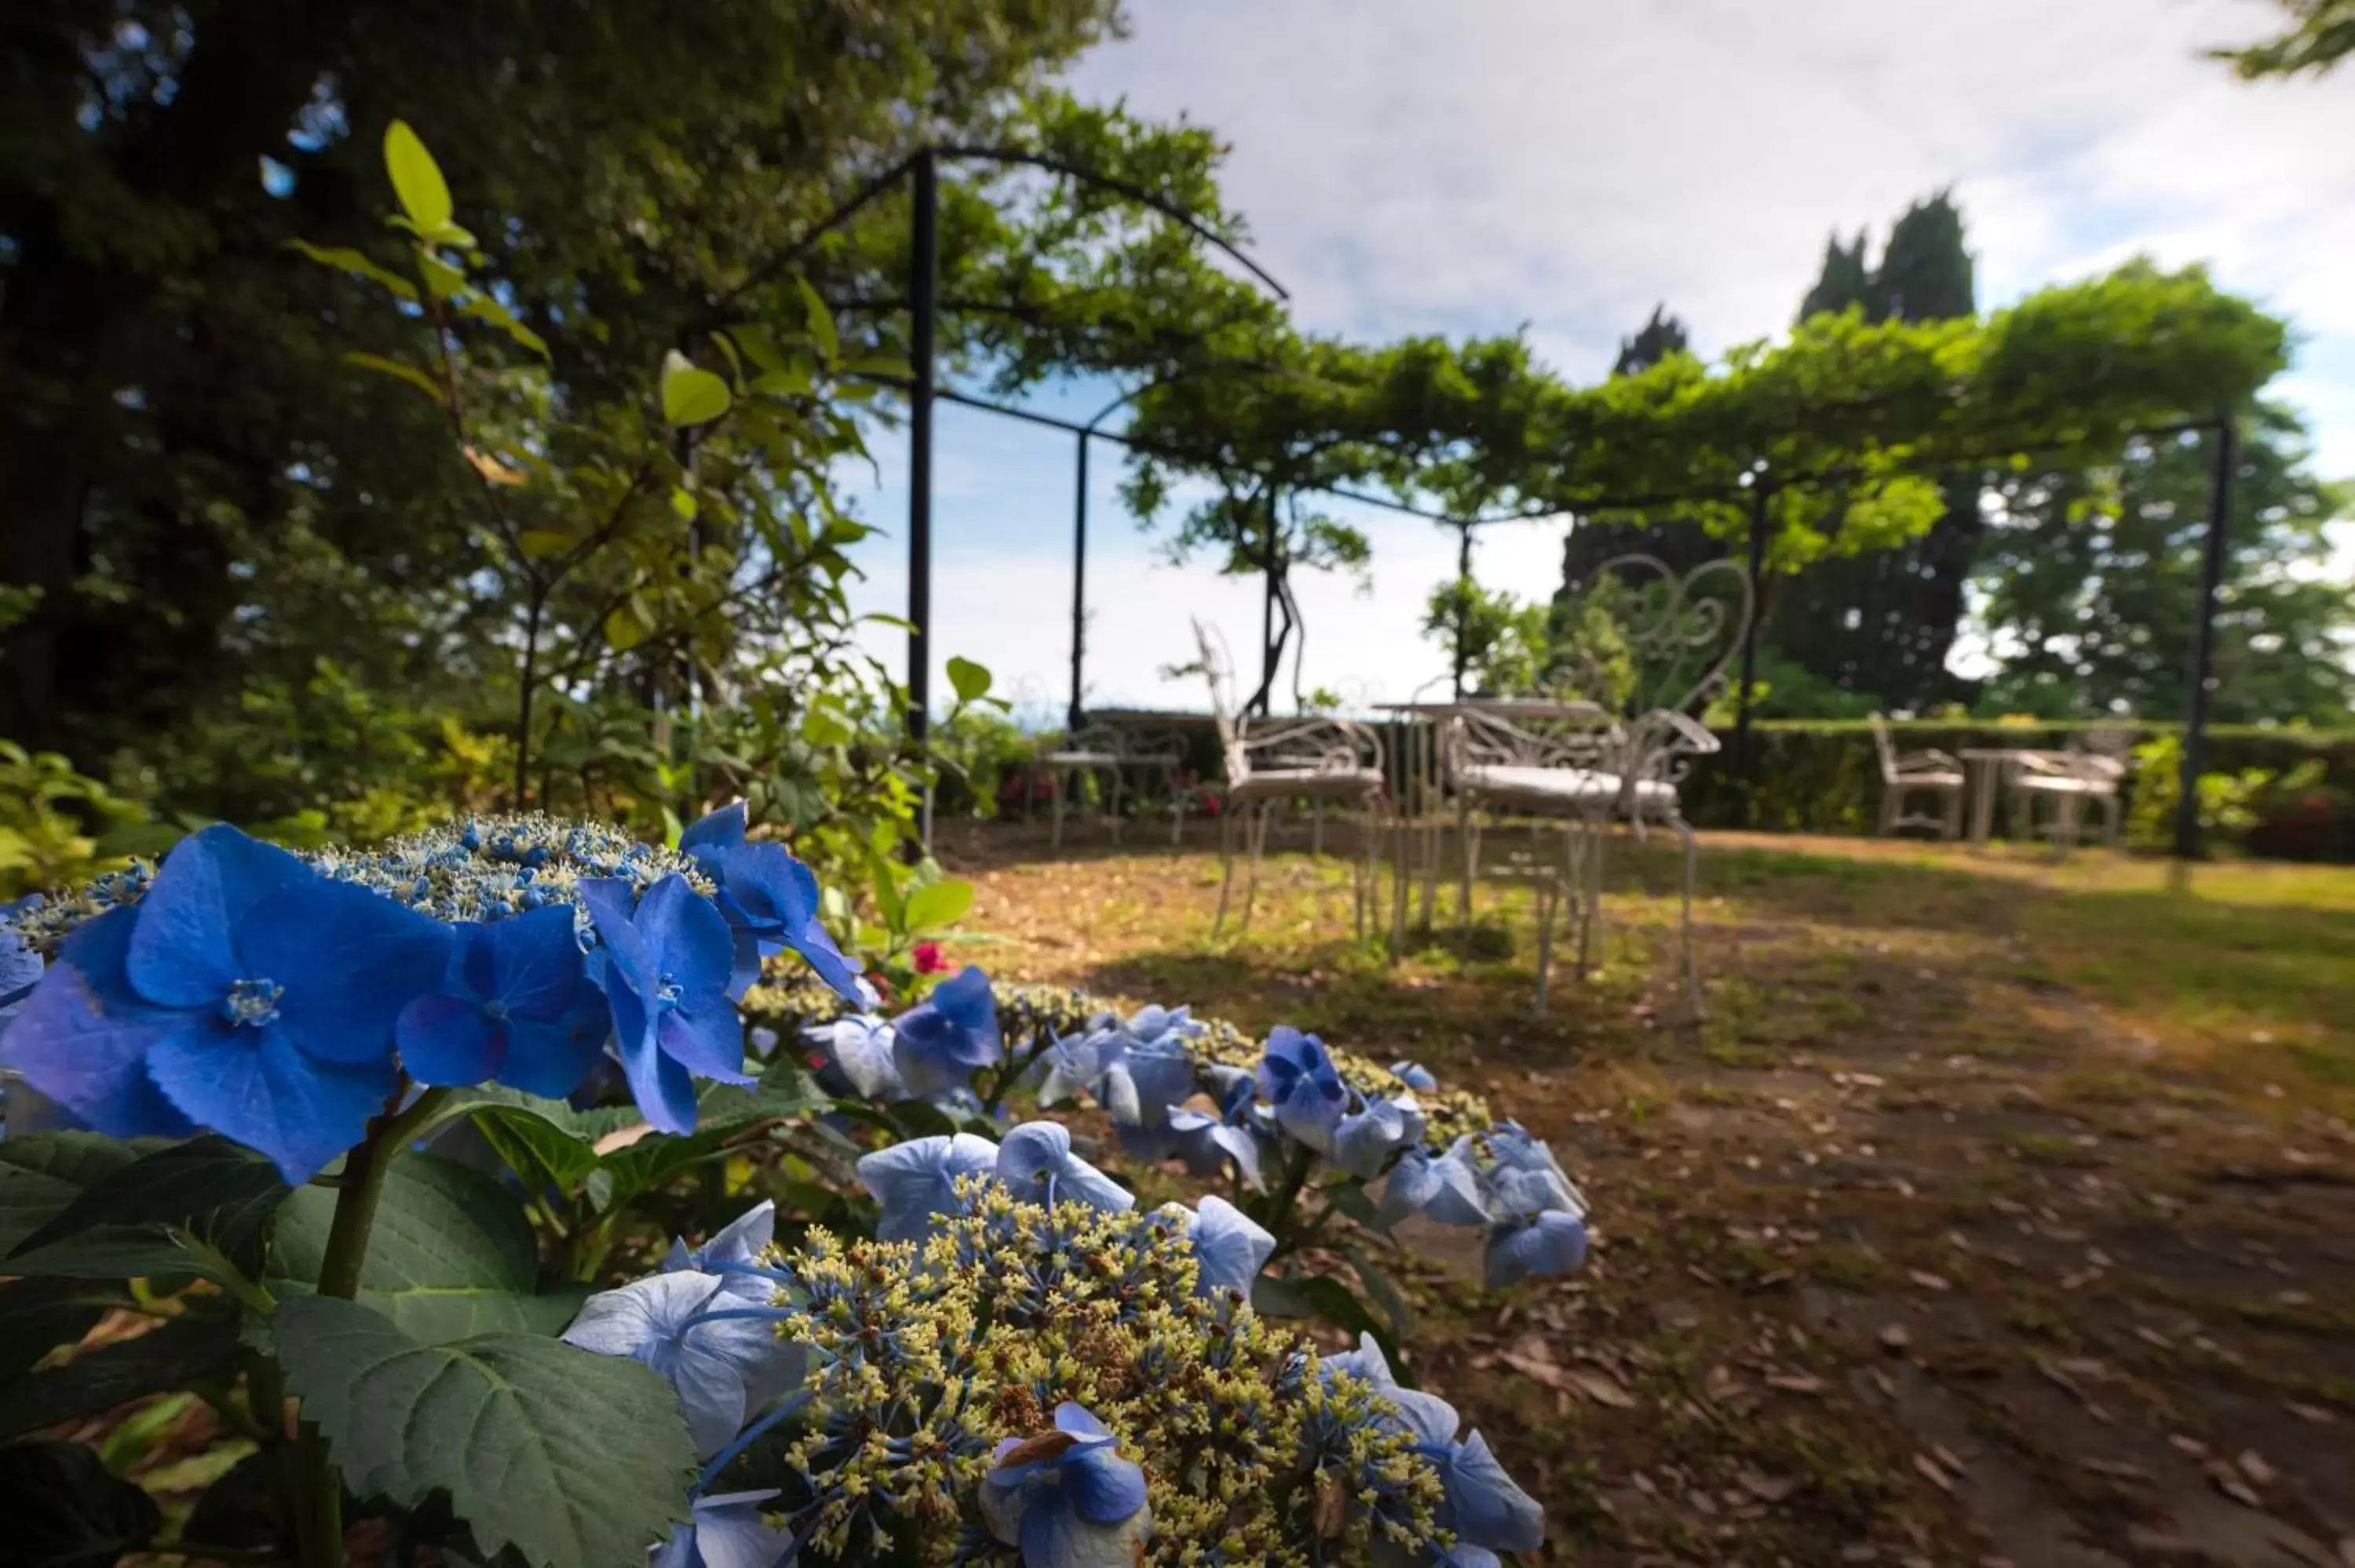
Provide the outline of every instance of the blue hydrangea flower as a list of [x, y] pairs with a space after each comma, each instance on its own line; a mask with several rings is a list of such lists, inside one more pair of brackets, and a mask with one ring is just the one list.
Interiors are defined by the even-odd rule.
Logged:
[[1365, 1102], [1361, 1110], [1345, 1116], [1334, 1131], [1329, 1154], [1335, 1165], [1353, 1175], [1369, 1180], [1379, 1175], [1393, 1152], [1419, 1139], [1423, 1118], [1412, 1101], [1384, 1097]]
[[[1458, 1536], [1458, 1549], [1467, 1546], [1492, 1552], [1530, 1552], [1543, 1542], [1543, 1507], [1520, 1489], [1504, 1470], [1477, 1431], [1457, 1443], [1460, 1416], [1451, 1404], [1434, 1394], [1399, 1386], [1377, 1342], [1363, 1335], [1357, 1351], [1323, 1359], [1325, 1372], [1345, 1371], [1370, 1382], [1390, 1404], [1440, 1476], [1445, 1493], [1438, 1521]], [[1478, 1558], [1451, 1558], [1450, 1562], [1476, 1563]]]
[[897, 1101], [909, 1097], [895, 1063], [893, 1028], [890, 1022], [870, 1013], [840, 1018], [829, 1023], [806, 1026], [805, 1035], [841, 1075], [858, 1097], [870, 1100]]
[[551, 906], [489, 924], [458, 927], [453, 957], [440, 991], [411, 1001], [400, 1016], [397, 1035], [403, 1065], [418, 1083], [464, 1087], [493, 1078], [529, 1094], [560, 1099], [581, 1084], [596, 1064], [611, 1029], [605, 998], [587, 980], [571, 907]]
[[1037, 1089], [1041, 1107], [1069, 1103], [1083, 1092], [1097, 1099], [1117, 1120], [1135, 1122], [1141, 1120], [1133, 1079], [1121, 1068], [1127, 1047], [1126, 1038], [1115, 1028], [1096, 1028], [1075, 1037], [1054, 1040], [1043, 1055], [1044, 1075]]
[[5, 1030], [6, 1023], [40, 980], [45, 967], [43, 960], [6, 918], [37, 895], [0, 908], [0, 1030]]
[[801, 954], [826, 985], [861, 1008], [873, 1009], [879, 998], [819, 922], [820, 895], [814, 872], [778, 843], [747, 842], [747, 806], [741, 800], [709, 812], [682, 832], [678, 851], [693, 858], [719, 886], [718, 904], [737, 937], [738, 953], [734, 970], [748, 984], [758, 975], [759, 959], [789, 948]]
[[693, 1131], [698, 1109], [691, 1074], [742, 1086], [756, 1081], [743, 1074], [743, 1030], [729, 991], [733, 941], [723, 916], [676, 873], [656, 882], [633, 907], [628, 883], [616, 879], [591, 879], [580, 885], [602, 947], [602, 983], [613, 1015], [617, 1050], [635, 1101], [652, 1127], [675, 1134]]
[[1401, 1061], [1391, 1065], [1390, 1070], [1392, 1075], [1414, 1090], [1423, 1093], [1433, 1093], [1439, 1088], [1439, 1081], [1427, 1068], [1411, 1061]]
[[901, 1014], [895, 1022], [894, 1056], [902, 1082], [913, 1092], [924, 1096], [968, 1085], [975, 1070], [999, 1063], [1003, 1054], [1002, 1039], [988, 977], [978, 967], [968, 967], [933, 989], [925, 1001]]
[[567, 1342], [592, 1352], [642, 1361], [673, 1387], [698, 1457], [714, 1456], [738, 1436], [762, 1393], [783, 1379], [779, 1364], [792, 1358], [774, 1332], [782, 1309], [752, 1308], [729, 1287], [728, 1277], [685, 1269], [655, 1274], [589, 1298], [562, 1337]]
[[1199, 1288], [1204, 1295], [1221, 1290], [1237, 1291], [1248, 1298], [1256, 1278], [1276, 1247], [1275, 1238], [1238, 1209], [1217, 1195], [1204, 1195], [1188, 1219], [1190, 1238], [1199, 1267]]
[[857, 1163], [858, 1177], [878, 1202], [881, 1211], [876, 1232], [878, 1239], [889, 1242], [922, 1240], [935, 1217], [964, 1212], [954, 1186], [959, 1176], [996, 1173], [999, 1146], [975, 1135], [960, 1133], [951, 1136], [932, 1136], [910, 1140], [863, 1156]]
[[1206, 1033], [1206, 1025], [1191, 1018], [1189, 1006], [1182, 1004], [1172, 1009], [1152, 1004], [1142, 1008], [1120, 1027], [1134, 1046], [1155, 1047], [1178, 1054], [1188, 1054], [1189, 1043]]
[[1263, 1186], [1263, 1145], [1271, 1140], [1264, 1128], [1264, 1112], [1255, 1102], [1252, 1079], [1239, 1075], [1228, 1087], [1223, 1111], [1217, 1116], [1183, 1107], [1167, 1112], [1167, 1154], [1183, 1157], [1190, 1171], [1202, 1178], [1216, 1177], [1230, 1160], [1245, 1184], [1256, 1191]]
[[1418, 1147], [1407, 1150], [1389, 1172], [1380, 1213], [1386, 1222], [1392, 1223], [1414, 1213], [1444, 1224], [1486, 1225], [1491, 1221], [1482, 1201], [1477, 1173], [1465, 1159], [1455, 1152], [1435, 1156]]
[[1059, 1123], [1043, 1120], [1021, 1124], [1009, 1131], [997, 1148], [994, 1169], [996, 1179], [1019, 1199], [1050, 1207], [1060, 1202], [1075, 1202], [1108, 1212], [1126, 1212], [1134, 1206], [1134, 1195], [1072, 1152], [1070, 1131]]
[[1135, 1107], [1133, 1118], [1141, 1127], [1161, 1126], [1172, 1110], [1195, 1094], [1199, 1082], [1196, 1063], [1178, 1033], [1167, 1030], [1150, 1042], [1138, 1043], [1132, 1038], [1117, 1059], [1107, 1065], [1107, 1076], [1125, 1081], [1110, 1086], [1097, 1097], [1120, 1119], [1114, 1102]]
[[1132, 1568], [1151, 1523], [1144, 1474], [1138, 1466], [1119, 1457], [1116, 1439], [1084, 1407], [1068, 1401], [1057, 1405], [1053, 1430], [1027, 1438], [1002, 1440], [993, 1454], [997, 1465], [984, 1478], [978, 1498], [984, 1520], [996, 1541], [1019, 1547], [1022, 1568]]
[[[720, 1275], [727, 1266], [750, 1264], [773, 1242], [775, 1216], [773, 1201], [763, 1201], [707, 1240], [700, 1247], [689, 1249], [682, 1238], [677, 1238], [662, 1266], [663, 1272], [695, 1271]], [[773, 1283], [748, 1272], [739, 1277], [749, 1280], [762, 1300], [773, 1293]]]
[[1271, 1106], [1284, 1131], [1319, 1153], [1328, 1152], [1345, 1108], [1346, 1090], [1319, 1038], [1280, 1024], [1272, 1031], [1257, 1076], [1259, 1091]]
[[667, 1541], [650, 1551], [647, 1568], [792, 1568], [794, 1559], [792, 1532], [767, 1525], [761, 1515], [760, 1505], [780, 1494], [773, 1489], [694, 1499], [691, 1510], [691, 1522], [676, 1526]]
[[1587, 1246], [1584, 1204], [1558, 1171], [1550, 1169], [1506, 1169], [1492, 1173], [1487, 1205], [1497, 1224], [1491, 1231], [1484, 1255], [1484, 1272], [1488, 1288], [1501, 1288], [1527, 1278], [1571, 1273], [1582, 1265]]
[[406, 1003], [439, 984], [451, 952], [449, 928], [359, 885], [322, 878], [292, 855], [220, 824], [180, 842], [137, 906], [111, 912], [78, 930], [5, 1033], [5, 1064], [92, 1127], [118, 1137], [163, 1130], [157, 1090], [186, 1124], [203, 1125], [268, 1155], [291, 1182], [304, 1181], [363, 1137], [369, 1118], [386, 1106], [397, 1082], [392, 1055], [396, 1021]]

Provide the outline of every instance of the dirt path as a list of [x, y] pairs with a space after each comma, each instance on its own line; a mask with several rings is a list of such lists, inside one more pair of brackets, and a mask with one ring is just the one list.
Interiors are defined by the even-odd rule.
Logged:
[[[975, 924], [1007, 939], [964, 955], [1002, 971], [1218, 1012], [1255, 1028], [1285, 1018], [1359, 1049], [1416, 1056], [1548, 1137], [1594, 1199], [1603, 1238], [1583, 1277], [1506, 1297], [1484, 1296], [1438, 1248], [1409, 1262], [1425, 1317], [1414, 1339], [1417, 1374], [1472, 1413], [1550, 1510], [1554, 1560], [1598, 1563], [1928, 1563], [2076, 1568], [2213, 1563], [2245, 1568], [2355, 1568], [2355, 1133], [2311, 1084], [2265, 1086], [2187, 1068], [2169, 1013], [2130, 1006], [2045, 964], [2049, 884], [2004, 867], [1915, 885], [1870, 853], [1801, 867], [1728, 862], [1702, 916], [1712, 1017], [1698, 1029], [1666, 1022], [1664, 898], [1618, 898], [1614, 963], [1540, 1022], [1526, 1018], [1529, 974], [1504, 955], [1529, 949], [1525, 910], [1392, 969], [1339, 936], [1347, 912], [1331, 868], [1279, 856], [1252, 938], [1211, 943], [1216, 858], [1161, 853], [1042, 862], [1026, 835], [1000, 831], [957, 846], [982, 886]], [[2320, 1016], [2279, 1026], [2336, 1048], [2348, 1021]]]

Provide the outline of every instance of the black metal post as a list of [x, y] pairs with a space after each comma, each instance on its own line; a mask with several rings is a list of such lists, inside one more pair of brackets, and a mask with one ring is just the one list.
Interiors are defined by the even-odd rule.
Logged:
[[1752, 797], [1755, 785], [1751, 727], [1751, 694], [1753, 685], [1757, 639], [1764, 608], [1763, 571], [1767, 523], [1768, 487], [1760, 477], [1752, 487], [1748, 569], [1752, 610], [1744, 628], [1740, 663], [1740, 684], [1737, 693], [1735, 755], [1738, 787], [1736, 798], [1736, 826], [1750, 826]]
[[911, 739], [922, 744], [928, 731], [932, 449], [936, 365], [937, 213], [937, 162], [930, 149], [919, 154], [914, 164], [911, 271], [911, 420], [908, 618], [909, 621], [908, 726]]
[[1263, 717], [1270, 712], [1277, 663], [1274, 628], [1276, 604], [1277, 538], [1277, 502], [1272, 486], [1266, 495], [1263, 556], [1263, 601], [1262, 679], [1256, 701], [1256, 710]]
[[1078, 435], [1073, 569], [1074, 573], [1071, 620], [1071, 688], [1066, 726], [1074, 735], [1083, 727], [1083, 652], [1086, 608], [1085, 585], [1091, 434], [1083, 430]]
[[2181, 745], [2181, 768], [2172, 853], [2181, 862], [2197, 859], [2201, 850], [2198, 785], [2201, 770], [2213, 673], [2216, 609], [2226, 556], [2236, 442], [2234, 427], [2230, 416], [2220, 416], [2214, 426], [2211, 514], [2203, 542], [2203, 564], [2190, 680], [2190, 706]]
[[1459, 618], [1455, 642], [1453, 677], [1453, 696], [1459, 701], [1464, 697], [1467, 659], [1466, 644], [1471, 620], [1470, 589], [1472, 579], [1472, 528], [1469, 523], [1459, 523], [1459, 559], [1458, 563]]

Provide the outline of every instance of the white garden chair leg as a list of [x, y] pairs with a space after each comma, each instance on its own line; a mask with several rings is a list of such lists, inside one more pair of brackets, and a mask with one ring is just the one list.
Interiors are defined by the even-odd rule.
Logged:
[[1115, 845], [1120, 842], [1123, 824], [1122, 816], [1123, 770], [1116, 765], [1110, 769], [1111, 779], [1108, 796], [1111, 839]]
[[1072, 775], [1065, 769], [1050, 772], [1053, 792], [1050, 840], [1050, 848], [1059, 852], [1061, 845], [1066, 808], [1065, 796]]
[[1243, 906], [1238, 932], [1248, 932], [1254, 909], [1257, 884], [1263, 853], [1271, 821], [1277, 804], [1270, 800], [1259, 808], [1249, 832], [1249, 855]]
[[1690, 826], [1679, 819], [1674, 819], [1671, 823], [1682, 842], [1684, 855], [1684, 877], [1680, 916], [1682, 959], [1688, 993], [1689, 1020], [1697, 1022], [1703, 1017], [1703, 1008], [1692, 929], [1692, 910], [1697, 877], [1697, 837]]
[[1588, 891], [1581, 924], [1578, 957], [1578, 971], [1582, 980], [1590, 979], [1594, 972], [1594, 950], [1597, 944], [1604, 873], [1610, 825], [1607, 820], [1594, 822], [1587, 865]]
[[1219, 906], [1214, 921], [1213, 937], [1220, 935], [1228, 910], [1234, 872], [1236, 816], [1231, 800], [1228, 809], [1222, 812], [1220, 819], [1220, 847], [1222, 864]]

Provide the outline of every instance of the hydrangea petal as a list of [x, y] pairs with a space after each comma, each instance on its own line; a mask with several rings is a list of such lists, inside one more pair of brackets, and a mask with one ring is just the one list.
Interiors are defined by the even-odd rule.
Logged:
[[227, 824], [214, 824], [181, 841], [165, 860], [137, 907], [140, 921], [130, 940], [126, 967], [132, 982], [141, 996], [158, 1004], [192, 1008], [218, 1003], [240, 977], [231, 936], [253, 907], [279, 888], [316, 878], [307, 866], [287, 852], [254, 840]]
[[349, 1064], [324, 1062], [302, 1049], [283, 1026], [240, 1027], [218, 1026], [181, 1032], [155, 1044], [147, 1067], [163, 1092], [192, 1120], [270, 1156], [290, 1184], [300, 1185], [363, 1138], [370, 1118], [384, 1108], [399, 1082], [389, 1053], [378, 1060]]
[[155, 1046], [187, 1032], [211, 1033], [209, 1021], [182, 1012], [151, 1007], [132, 990], [125, 968], [127, 949], [138, 912], [131, 907], [107, 911], [75, 931], [0, 1038], [0, 1065], [21, 1075], [27, 1083], [95, 1130], [115, 1137], [184, 1136], [194, 1129], [183, 1113], [158, 1091], [145, 1064]]
[[431, 1086], [470, 1086], [499, 1075], [507, 1043], [499, 1028], [485, 1017], [480, 1003], [443, 993], [417, 997], [401, 1012], [396, 1032], [402, 1065], [416, 1081]]
[[1070, 1457], [1061, 1467], [1064, 1489], [1082, 1518], [1100, 1525], [1117, 1524], [1126, 1520], [1146, 1504], [1146, 1485], [1140, 1467], [1117, 1456], [1110, 1446]]
[[700, 858], [705, 852], [721, 851], [745, 842], [748, 824], [747, 805], [741, 800], [707, 813], [682, 832], [677, 847], [680, 853]]
[[904, 1241], [922, 1239], [935, 1216], [954, 1212], [959, 1208], [954, 1183], [959, 1176], [989, 1173], [995, 1170], [998, 1146], [975, 1135], [961, 1133], [912, 1139], [862, 1156], [856, 1167], [860, 1181], [877, 1200], [881, 1211], [877, 1228], [878, 1240]]
[[453, 940], [449, 927], [357, 885], [309, 876], [272, 891], [248, 910], [234, 937], [242, 978], [267, 979], [284, 988], [278, 1003], [281, 1026], [302, 1050], [322, 1062], [354, 1064], [389, 1060], [398, 1015], [410, 1001], [439, 989], [447, 969]]
[[707, 1006], [690, 1012], [683, 1009], [665, 1014], [659, 1021], [657, 1037], [663, 1052], [698, 1075], [741, 1086], [755, 1083], [758, 1076], [744, 1074], [745, 1046], [741, 1022], [732, 1010], [723, 1012]]
[[488, 986], [477, 984], [482, 995], [498, 1000], [514, 1014], [542, 1021], [561, 1018], [572, 1006], [582, 980], [582, 956], [570, 907], [551, 906], [488, 927], [470, 938], [469, 948], [486, 956], [490, 971]]
[[687, 994], [726, 992], [731, 972], [733, 942], [724, 917], [681, 876], [672, 873], [655, 884], [641, 899], [632, 923], [644, 934], [656, 959], [657, 983], [667, 981]]
[[1212, 1193], [1199, 1198], [1191, 1224], [1190, 1236], [1199, 1266], [1200, 1287], [1203, 1291], [1231, 1290], [1247, 1295], [1277, 1245], [1273, 1236], [1235, 1207]]
[[1446, 1470], [1445, 1488], [1455, 1530], [1466, 1541], [1500, 1552], [1535, 1551], [1544, 1538], [1544, 1507], [1513, 1482], [1476, 1430], [1467, 1438]]
[[553, 1022], [510, 1021], [506, 1054], [497, 1075], [499, 1081], [524, 1092], [548, 1098], [564, 1098], [594, 1072], [613, 1029], [603, 999], [584, 984], [581, 1001], [567, 1015]]

